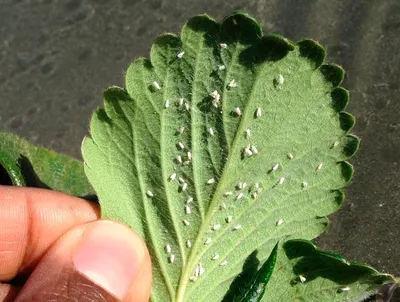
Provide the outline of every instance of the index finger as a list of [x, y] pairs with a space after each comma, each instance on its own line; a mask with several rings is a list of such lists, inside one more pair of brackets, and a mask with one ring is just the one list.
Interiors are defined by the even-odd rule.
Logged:
[[0, 186], [0, 282], [5, 282], [13, 279], [17, 276], [27, 277], [51, 245], [63, 234], [75, 226], [95, 220], [99, 218], [99, 209], [97, 205], [76, 197], [53, 191], [41, 189], [16, 187]]

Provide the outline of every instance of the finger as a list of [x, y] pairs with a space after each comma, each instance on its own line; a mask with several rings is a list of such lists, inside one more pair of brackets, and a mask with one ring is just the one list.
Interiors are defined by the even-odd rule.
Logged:
[[61, 237], [46, 254], [25, 284], [15, 301], [55, 301], [59, 302], [68, 301], [116, 301], [143, 302], [149, 299], [151, 283], [151, 266], [149, 254], [143, 240], [129, 228], [119, 223], [105, 220], [101, 220], [76, 227]]
[[36, 265], [47, 249], [64, 233], [75, 226], [98, 219], [99, 215], [99, 211], [98, 206], [81, 199], [57, 192], [40, 189], [0, 186], [0, 282], [8, 281], [16, 277], [18, 274], [23, 275], [29, 274]]

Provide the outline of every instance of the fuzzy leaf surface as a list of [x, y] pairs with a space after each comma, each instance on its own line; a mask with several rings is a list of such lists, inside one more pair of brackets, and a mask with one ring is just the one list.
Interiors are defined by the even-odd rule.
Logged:
[[334, 64], [324, 64], [325, 50], [311, 39], [295, 43], [275, 35], [263, 36], [260, 26], [245, 13], [233, 13], [220, 24], [206, 15], [195, 16], [183, 27], [180, 37], [170, 34], [159, 36], [151, 48], [150, 59], [140, 58], [133, 62], [126, 73], [126, 88], [111, 87], [104, 93], [104, 109], [97, 110], [91, 119], [90, 136], [84, 140], [82, 148], [86, 173], [100, 200], [103, 217], [120, 220], [135, 229], [147, 242], [153, 262], [153, 278], [152, 301], [221, 301], [234, 278], [240, 273], [247, 258], [256, 251], [259, 262], [265, 262], [278, 241], [297, 238], [312, 239], [319, 235], [327, 225], [327, 216], [337, 210], [343, 201], [342, 189], [352, 177], [353, 169], [345, 160], [355, 152], [359, 143], [357, 138], [348, 134], [354, 123], [353, 117], [343, 111], [348, 101], [348, 92], [339, 86], [343, 78], [343, 70]]
[[44, 148], [34, 146], [25, 140], [15, 135], [7, 133], [0, 133], [0, 162], [14, 186], [40, 187], [55, 190], [76, 196], [84, 197], [93, 195], [94, 191], [88, 181], [83, 169], [83, 163], [77, 160]]

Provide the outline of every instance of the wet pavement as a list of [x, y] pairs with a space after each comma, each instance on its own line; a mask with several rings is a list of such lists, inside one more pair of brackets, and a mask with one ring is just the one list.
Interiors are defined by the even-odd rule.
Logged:
[[[207, 13], [219, 20], [232, 11], [242, 9], [254, 16], [262, 25], [265, 33], [279, 33], [294, 41], [307, 37], [318, 41], [328, 49], [328, 59], [341, 65], [348, 71], [344, 85], [352, 93], [348, 111], [355, 115], [357, 122], [353, 132], [362, 139], [361, 149], [352, 161], [356, 170], [353, 184], [346, 191], [347, 198], [342, 210], [333, 215], [328, 230], [317, 241], [322, 248], [341, 253], [351, 260], [369, 263], [378, 270], [400, 276], [400, 95], [399, 91], [400, 81], [400, 0], [264, 0], [235, 0], [227, 1], [167, 0], [117, 1], [95, 0], [0, 0], [0, 130], [12, 131], [33, 142], [79, 158], [82, 138], [87, 132], [88, 122], [92, 111], [101, 104], [103, 90], [111, 85], [123, 86], [123, 75], [130, 62], [139, 56], [147, 56], [152, 42], [157, 35], [166, 32], [178, 32], [187, 19], [198, 13]], [[399, 295], [391, 301], [400, 301]]]

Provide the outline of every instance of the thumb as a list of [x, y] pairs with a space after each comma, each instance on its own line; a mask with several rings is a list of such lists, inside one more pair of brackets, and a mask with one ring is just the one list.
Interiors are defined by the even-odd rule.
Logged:
[[151, 262], [146, 246], [140, 237], [129, 228], [116, 222], [100, 220], [76, 227], [60, 237], [54, 245], [48, 251], [25, 284], [15, 301], [117, 301], [142, 302], [149, 300], [151, 281]]

